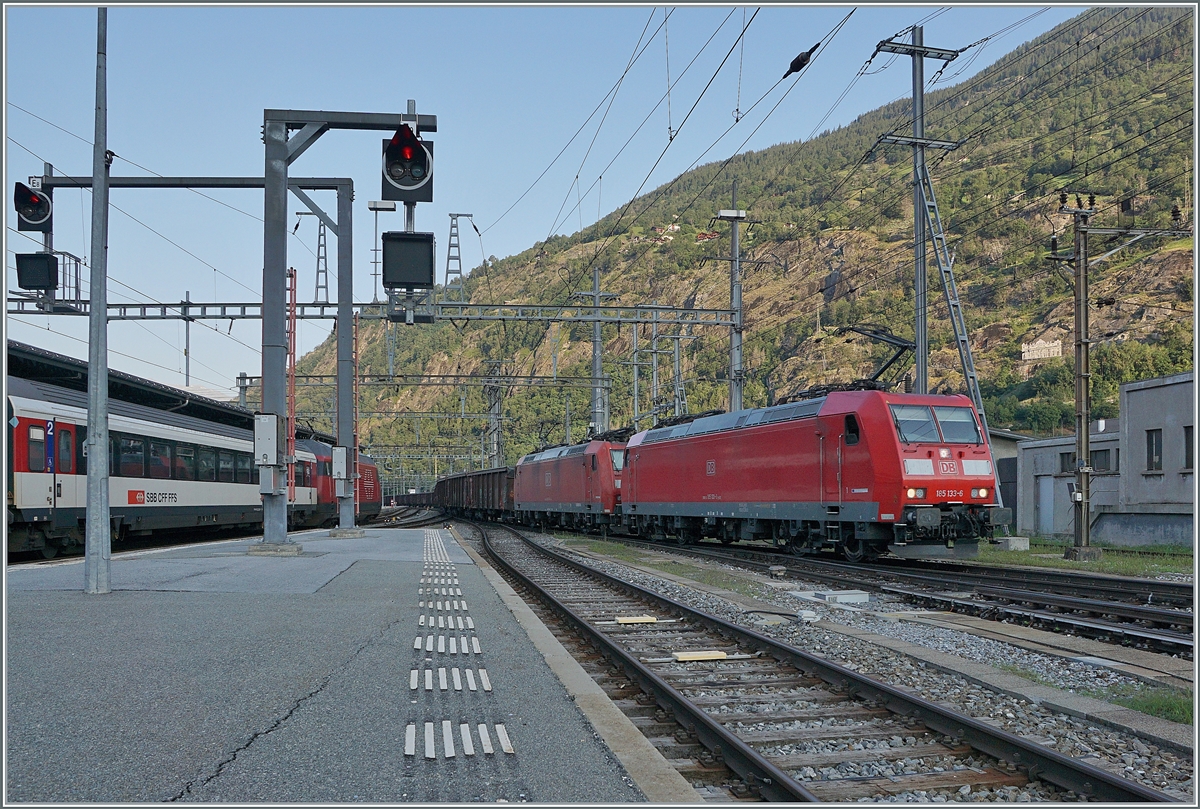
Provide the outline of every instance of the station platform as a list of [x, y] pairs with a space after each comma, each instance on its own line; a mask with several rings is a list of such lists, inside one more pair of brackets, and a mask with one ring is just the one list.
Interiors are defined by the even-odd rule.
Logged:
[[119, 555], [111, 561], [111, 594], [86, 595], [82, 559], [47, 564], [10, 566], [6, 572], [7, 776], [5, 802], [382, 802], [461, 803], [488, 801], [552, 803], [699, 802], [696, 793], [610, 704], [604, 709], [602, 692], [562, 650], [498, 576], [446, 529], [367, 529], [363, 538], [331, 538], [326, 530], [291, 535], [303, 547], [300, 556], [248, 556], [252, 538]]

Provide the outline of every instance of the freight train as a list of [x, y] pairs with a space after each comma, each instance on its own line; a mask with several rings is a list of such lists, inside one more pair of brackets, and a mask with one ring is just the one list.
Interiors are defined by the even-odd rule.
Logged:
[[803, 555], [832, 550], [852, 561], [865, 561], [887, 553], [910, 558], [976, 556], [980, 539], [991, 537], [996, 526], [1011, 523], [1011, 510], [997, 506], [995, 468], [975, 410], [967, 396], [901, 394], [861, 385], [770, 407], [707, 415], [621, 437], [602, 435], [584, 444], [548, 449], [525, 455], [516, 466], [450, 476], [437, 482], [431, 502], [453, 514], [503, 520], [538, 527], [553, 526], [616, 533], [686, 544], [713, 537], [724, 543], [759, 541]]
[[[110, 398], [108, 463], [110, 515], [114, 542], [164, 531], [252, 530], [261, 527], [263, 518], [257, 466], [253, 465], [253, 416], [246, 412], [243, 427]], [[87, 465], [87, 394], [83, 391], [10, 376], [7, 380], [7, 490], [8, 552], [41, 551], [46, 557], [81, 547], [84, 541]], [[331, 470], [331, 445], [311, 437], [296, 441], [295, 493], [288, 510], [288, 528], [311, 528], [337, 523], [337, 507]], [[357, 486], [358, 522], [378, 517], [383, 500], [375, 462], [360, 453]]]

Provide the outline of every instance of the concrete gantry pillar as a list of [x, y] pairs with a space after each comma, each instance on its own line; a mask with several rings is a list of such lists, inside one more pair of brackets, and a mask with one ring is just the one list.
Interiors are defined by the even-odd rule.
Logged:
[[[287, 314], [286, 273], [286, 226], [288, 183], [288, 143], [287, 122], [267, 117], [264, 124], [265, 159], [264, 172], [264, 254], [262, 300], [262, 413], [286, 421], [287, 413], [286, 366], [287, 352], [286, 322]], [[263, 509], [263, 543], [270, 545], [288, 544], [286, 469], [280, 456], [276, 464], [261, 466]]]

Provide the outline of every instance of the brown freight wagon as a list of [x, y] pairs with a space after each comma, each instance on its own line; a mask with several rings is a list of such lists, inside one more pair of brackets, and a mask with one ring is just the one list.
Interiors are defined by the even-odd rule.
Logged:
[[434, 505], [444, 508], [450, 515], [470, 518], [496, 520], [511, 518], [514, 506], [515, 467], [500, 467], [492, 469], [462, 473], [440, 479], [435, 486], [433, 501]]

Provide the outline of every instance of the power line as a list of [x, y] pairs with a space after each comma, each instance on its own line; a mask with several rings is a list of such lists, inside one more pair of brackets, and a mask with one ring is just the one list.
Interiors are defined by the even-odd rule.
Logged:
[[[178, 369], [174, 369], [152, 362], [141, 357], [126, 354], [118, 351], [110, 347], [108, 350], [110, 354], [114, 354], [152, 366], [173, 373], [179, 373]], [[84, 339], [79, 338], [61, 331], [54, 331], [53, 333], [71, 340], [87, 345], [89, 341]], [[32, 328], [40, 328], [31, 322], [22, 319], [20, 316], [12, 315], [13, 319], [23, 323]], [[202, 381], [219, 389], [223, 389], [220, 383], [214, 382], [210, 380], [202, 379]], [[47, 325], [46, 331], [52, 331]]]
[[[644, 127], [657, 110], [662, 106], [662, 102], [667, 99], [667, 95], [674, 87], [674, 85], [678, 84], [691, 69], [692, 65], [696, 65], [696, 61], [708, 48], [709, 44], [711, 44], [716, 37], [730, 20], [733, 15], [733, 11], [731, 11], [726, 17], [716, 28], [704, 43], [688, 63], [688, 66], [684, 67], [682, 72], [680, 72], [676, 78], [667, 89], [667, 92], [659, 96], [659, 100], [650, 110], [642, 120], [641, 124], [638, 124], [634, 131], [633, 130], [629, 137], [625, 139], [625, 143], [617, 150], [617, 154], [612, 156], [612, 158], [601, 171], [592, 185], [588, 186], [588, 190], [582, 194], [585, 198], [592, 192], [592, 188], [599, 184], [600, 180], [608, 171], [608, 169], [612, 168], [612, 164], [617, 161], [618, 157], [623, 154], [626, 148], [629, 148], [629, 144], [637, 137], [637, 133], [642, 131], [642, 127]], [[552, 234], [558, 227], [558, 219], [554, 220], [554, 226], [550, 229]], [[572, 211], [567, 211], [566, 215], [570, 216]], [[580, 163], [580, 169], [583, 169], [583, 163]], [[562, 214], [562, 209], [559, 209], [559, 214]], [[691, 164], [695, 167], [695, 162]], [[576, 172], [576, 179], [578, 175]]]
[[[262, 218], [243, 210], [224, 201], [206, 194], [194, 188], [187, 188], [186, 190], [259, 222], [264, 222]], [[10, 101], [8, 104], [16, 109], [29, 115], [91, 146], [92, 142], [83, 137], [64, 128]], [[157, 177], [165, 176], [128, 158], [120, 155], [114, 155], [115, 159], [120, 160]], [[296, 240], [312, 253], [310, 248], [301, 240]], [[81, 191], [85, 190], [84, 186], [79, 186]], [[90, 194], [91, 188], [86, 189]]]
[[[691, 209], [692, 205], [702, 196], [724, 169], [737, 155], [736, 149], [735, 152], [713, 171], [710, 179], [684, 207], [681, 211], [681, 215]], [[630, 224], [637, 221], [654, 206], [657, 201], [662, 198], [683, 178], [682, 173], [666, 185], [646, 203], [638, 214], [633, 219]], [[596, 250], [584, 271], [588, 270], [611, 241], [616, 230], [620, 223], [620, 219], [624, 217], [624, 213], [636, 200], [636, 194], [625, 207], [621, 216], [613, 226], [603, 244]], [[847, 22], [854, 11], [853, 9], [821, 40], [827, 48], [829, 43]], [[775, 111], [782, 102], [783, 98], [781, 98], [762, 121], [758, 125], [748, 138], [742, 142], [742, 147], [749, 140]], [[693, 166], [717, 144], [737, 123], [734, 124], [727, 129], [701, 154], [702, 155], [693, 162]], [[783, 78], [770, 87], [747, 111], [747, 114], [755, 108], [771, 92], [782, 83]], [[649, 245], [630, 260], [629, 264], [632, 265], [641, 259], [651, 247]], [[784, 98], [795, 87], [803, 73], [802, 70], [784, 95]], [[753, 16], [747, 26], [753, 22]], [[744, 35], [746, 29], [744, 27], [742, 34]], [[807, 69], [806, 65], [803, 70]]]
[[[570, 146], [600, 109], [609, 96], [615, 93], [632, 67], [650, 45], [670, 15], [668, 13], [664, 21], [636, 55], [628, 64], [612, 88], [608, 91], [588, 117], [555, 157], [522, 194], [493, 222], [481, 231], [486, 232], [503, 220], [529, 193], [555, 164]], [[657, 10], [653, 8], [639, 39], [640, 44]]]

